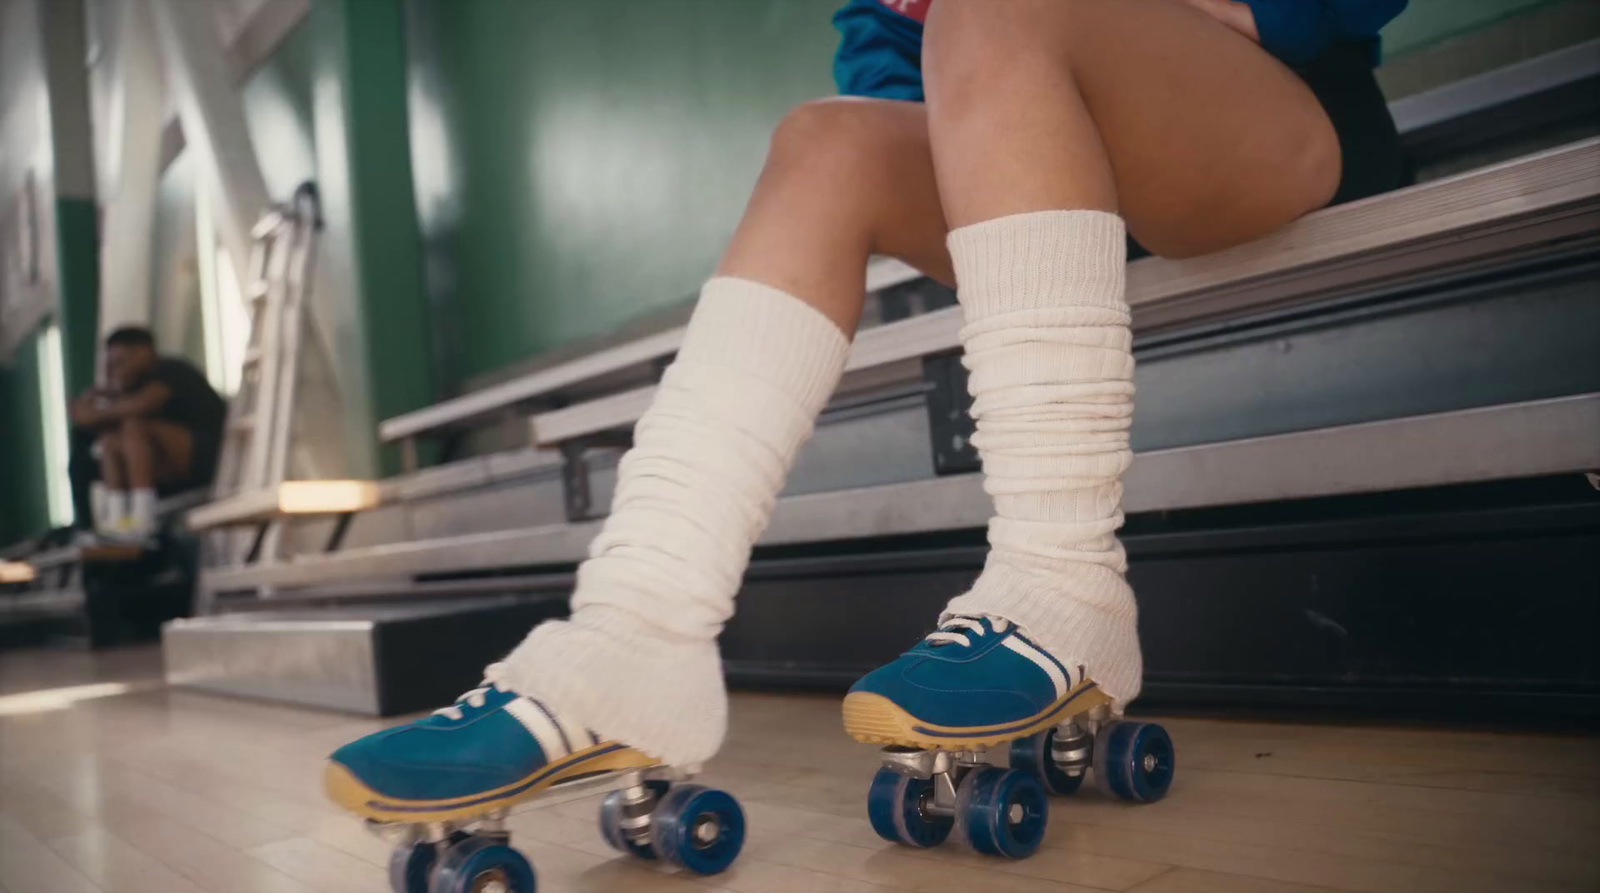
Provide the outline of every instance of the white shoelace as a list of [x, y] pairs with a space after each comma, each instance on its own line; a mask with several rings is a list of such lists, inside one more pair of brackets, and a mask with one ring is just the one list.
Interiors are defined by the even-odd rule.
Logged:
[[969, 633], [977, 637], [981, 637], [987, 634], [982, 622], [983, 618], [989, 620], [994, 632], [1003, 633], [1010, 627], [1010, 622], [1000, 617], [971, 615], [955, 615], [943, 622], [939, 630], [928, 635], [925, 640], [932, 644], [958, 644], [965, 647], [970, 645]]
[[462, 703], [464, 703], [474, 708], [482, 708], [485, 704], [488, 693], [492, 690], [497, 690], [503, 692], [509, 691], [499, 681], [486, 679], [477, 688], [473, 689], [459, 697], [455, 704], [435, 711], [433, 715], [444, 716], [452, 720], [460, 721], [463, 717]]

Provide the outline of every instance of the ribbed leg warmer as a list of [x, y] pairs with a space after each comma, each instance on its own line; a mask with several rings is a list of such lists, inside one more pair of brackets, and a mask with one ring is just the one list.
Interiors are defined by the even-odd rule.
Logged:
[[653, 403], [634, 429], [634, 446], [621, 460], [612, 511], [579, 571], [571, 619], [539, 626], [490, 674], [605, 738], [622, 741], [674, 765], [700, 763], [715, 753], [725, 735], [727, 701], [715, 639], [730, 615], [753, 544], [764, 528], [796, 454], [839, 381], [850, 342], [822, 313], [789, 294], [753, 281], [723, 277], [706, 283], [676, 361], [666, 372]]
[[1120, 477], [1132, 461], [1128, 437], [1133, 405], [1130, 315], [1124, 296], [1125, 230], [1119, 216], [1099, 211], [1049, 211], [1008, 216], [957, 229], [948, 238], [966, 324], [961, 332], [977, 430], [973, 442], [979, 452], [996, 513], [989, 526], [990, 556], [974, 587], [948, 604], [947, 614], [993, 614], [1015, 622], [1065, 664], [1080, 664], [1120, 704], [1139, 694], [1142, 672], [1135, 601], [1125, 580], [1126, 556], [1114, 533], [1122, 522]]

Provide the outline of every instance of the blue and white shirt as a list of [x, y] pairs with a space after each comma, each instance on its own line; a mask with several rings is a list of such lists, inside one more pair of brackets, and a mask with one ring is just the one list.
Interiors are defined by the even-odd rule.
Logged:
[[[850, 0], [832, 19], [843, 38], [834, 63], [834, 77], [842, 94], [915, 101], [924, 100], [920, 63], [923, 23], [934, 0]], [[1344, 41], [1372, 41], [1375, 47], [1378, 31], [1406, 7], [1408, 0], [1245, 0], [1252, 10], [1263, 47], [1290, 66], [1308, 63], [1333, 43]]]

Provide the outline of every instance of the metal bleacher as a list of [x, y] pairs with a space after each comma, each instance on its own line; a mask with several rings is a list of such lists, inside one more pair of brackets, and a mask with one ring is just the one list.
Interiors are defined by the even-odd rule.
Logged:
[[[1508, 553], [1540, 569], [1519, 610], [1571, 610], [1575, 628], [1595, 618], [1593, 553], [1600, 510], [1586, 473], [1600, 466], [1600, 142], [1592, 137], [1314, 214], [1259, 242], [1184, 262], [1147, 257], [1128, 266], [1140, 400], [1126, 494], [1131, 572], [1142, 599], [1152, 698], [1374, 708], [1424, 693], [1438, 708], [1597, 713], [1600, 675], [1581, 658], [1499, 654], [1486, 670], [1468, 629], [1492, 622]], [[164, 637], [171, 680], [215, 691], [280, 698], [382, 714], [446, 699], [538, 618], [557, 615], [609, 497], [616, 457], [683, 334], [672, 327], [381, 423], [380, 439], [407, 445], [411, 471], [381, 483], [373, 508], [342, 518], [337, 549], [328, 550], [330, 519], [294, 520], [286, 560], [205, 568], [199, 581], [203, 617], [169, 624]], [[968, 438], [964, 377], [956, 358], [959, 309], [947, 307], [861, 331], [844, 382], [805, 450], [760, 546], [723, 647], [732, 678], [766, 684], [838, 684], [903, 646], [979, 568], [988, 506]], [[1478, 84], [1476, 106], [1459, 87], [1396, 112], [1437, 156], [1447, 121], [1527, 106], [1548, 115], [1547, 95], [1600, 78], [1600, 45]], [[527, 447], [415, 471], [415, 442], [501, 418], [508, 410], [526, 416]], [[863, 613], [872, 632], [827, 653], [815, 652], [817, 618], [847, 607]], [[867, 290], [940, 288], [899, 263], [875, 263]], [[1389, 630], [1406, 629], [1426, 657], [1400, 657]], [[1459, 614], [1435, 631], [1427, 622], [1443, 604]], [[1357, 568], [1382, 566], [1382, 580], [1359, 578]]]

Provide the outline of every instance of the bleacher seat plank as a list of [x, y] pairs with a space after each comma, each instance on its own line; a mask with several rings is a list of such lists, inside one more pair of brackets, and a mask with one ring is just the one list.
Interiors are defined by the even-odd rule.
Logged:
[[562, 461], [561, 453], [556, 450], [531, 448], [506, 452], [494, 453], [489, 456], [489, 473], [492, 481], [503, 481], [538, 472], [551, 471], [558, 469]]
[[81, 611], [86, 598], [80, 589], [53, 589], [33, 591], [9, 595], [0, 599], [0, 618], [14, 619], [19, 616], [30, 618], [74, 614]]
[[[379, 438], [385, 442], [398, 441], [437, 429], [471, 421], [576, 384], [637, 365], [651, 362], [676, 353], [682, 343], [685, 327], [679, 326], [539, 371], [382, 421], [379, 426]], [[870, 292], [917, 278], [922, 274], [899, 260], [875, 257], [867, 270], [865, 289]]]
[[110, 562], [136, 560], [143, 554], [143, 548], [137, 545], [127, 544], [106, 543], [102, 544], [66, 546], [41, 552], [27, 559], [28, 563], [38, 570], [42, 570], [85, 562]]
[[[1125, 509], [1132, 513], [1379, 491], [1583, 471], [1600, 467], [1600, 393], [1571, 396], [1140, 453], [1126, 479]], [[214, 592], [270, 585], [291, 587], [373, 577], [568, 563], [581, 560], [601, 522], [591, 521], [375, 546], [326, 555], [306, 555], [278, 565], [218, 570], [207, 581]], [[971, 474], [783, 498], [761, 542], [766, 546], [978, 527], [987, 522], [991, 508], [979, 474]]]
[[379, 427], [379, 438], [385, 442], [400, 440], [446, 425], [470, 420], [604, 374], [675, 353], [682, 341], [684, 327], [677, 327], [526, 376], [518, 378], [383, 421]]
[[384, 501], [400, 500], [407, 501], [457, 492], [486, 484], [490, 479], [489, 462], [487, 456], [478, 456], [405, 474], [381, 482]]
[[78, 560], [84, 563], [119, 563], [139, 560], [145, 553], [145, 548], [139, 545], [114, 543], [103, 543], [79, 547]]
[[[1478, 263], [1502, 264], [1516, 253], [1576, 240], [1600, 241], [1600, 138], [1586, 141], [1312, 214], [1259, 241], [1202, 257], [1178, 260], [1151, 257], [1132, 262], [1128, 269], [1128, 298], [1139, 333], [1295, 304], [1310, 304], [1340, 293], [1415, 280], [1447, 269], [1458, 273]], [[959, 348], [960, 307], [952, 307], [860, 332], [847, 362], [846, 373]], [[551, 445], [591, 433], [630, 426], [648, 406], [655, 388], [644, 387], [535, 415], [530, 422], [536, 444]]]
[[467, 458], [388, 478], [380, 482], [382, 503], [402, 502], [443, 497], [546, 470], [553, 472], [559, 468], [562, 458], [558, 450], [528, 448]]
[[1129, 265], [1128, 294], [1136, 328], [1147, 330], [1268, 308], [1285, 302], [1308, 303], [1330, 293], [1420, 277], [1492, 254], [1498, 264], [1523, 249], [1539, 249], [1564, 239], [1595, 239], [1600, 227], [1600, 139], [1592, 139], [1317, 212], [1259, 240], [1221, 252], [1185, 260], [1146, 258]]
[[235, 525], [249, 525], [288, 515], [333, 515], [367, 510], [380, 504], [384, 495], [384, 486], [374, 482], [354, 480], [297, 480], [283, 482], [274, 486], [237, 494], [198, 507], [188, 512], [184, 519], [190, 529], [199, 530]]

